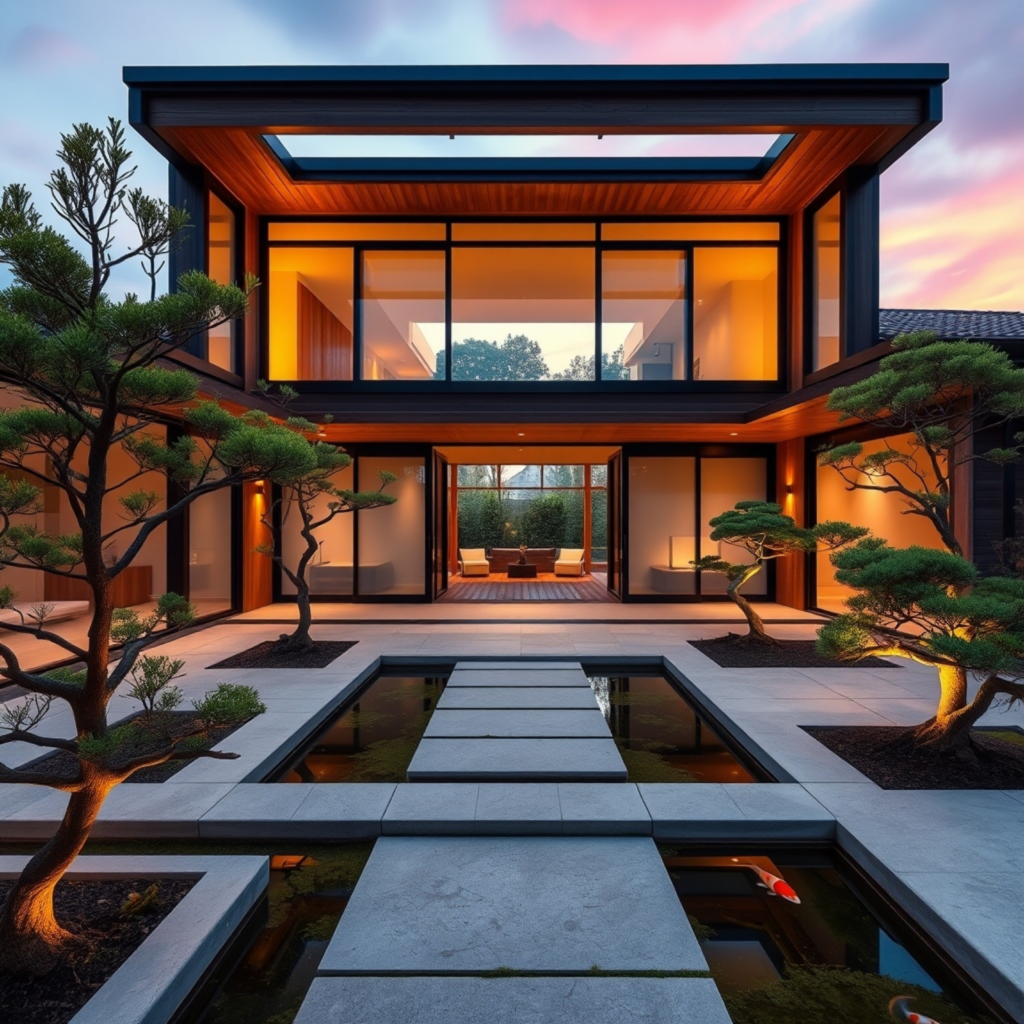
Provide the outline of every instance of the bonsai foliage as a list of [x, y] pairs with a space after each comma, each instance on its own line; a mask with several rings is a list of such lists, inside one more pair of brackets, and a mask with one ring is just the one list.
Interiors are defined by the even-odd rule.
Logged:
[[826, 407], [841, 414], [840, 420], [855, 419], [878, 426], [891, 435], [911, 434], [908, 452], [889, 448], [866, 456], [861, 442], [844, 443], [820, 454], [820, 463], [838, 470], [850, 490], [859, 489], [898, 494], [906, 505], [905, 514], [922, 516], [933, 524], [947, 550], [961, 556], [963, 552], [952, 527], [950, 483], [956, 468], [978, 458], [1004, 464], [1019, 457], [1024, 435], [1016, 435], [1014, 447], [974, 450], [977, 432], [1024, 416], [1024, 369], [1016, 368], [1007, 355], [986, 344], [967, 341], [943, 342], [932, 331], [899, 335], [892, 343], [893, 353], [881, 360], [878, 371], [860, 382], [833, 390]]
[[[174, 662], [139, 660], [149, 646], [194, 620], [194, 608], [181, 596], [165, 593], [146, 614], [114, 606], [114, 584], [157, 530], [205, 494], [259, 475], [288, 472], [309, 446], [284, 427], [264, 427], [200, 399], [198, 377], [160, 361], [201, 331], [244, 315], [250, 288], [218, 285], [199, 273], [184, 275], [175, 294], [155, 296], [156, 261], [173, 247], [187, 225], [187, 214], [126, 186], [132, 172], [121, 126], [113, 119], [104, 131], [83, 123], [61, 138], [60, 164], [47, 183], [53, 207], [86, 252], [43, 223], [24, 186], [5, 187], [0, 202], [0, 261], [13, 272], [13, 284], [0, 294], [0, 382], [8, 407], [0, 409], [0, 564], [86, 584], [91, 596], [91, 622], [85, 642], [74, 642], [47, 626], [52, 605], [18, 606], [13, 588], [0, 588], [0, 606], [17, 611], [21, 621], [4, 623], [6, 631], [48, 642], [82, 665], [80, 670], [35, 671], [25, 668], [12, 646], [0, 641], [0, 678], [28, 691], [27, 699], [8, 705], [0, 726], [0, 747], [18, 742], [64, 755], [60, 772], [0, 767], [0, 783], [31, 783], [69, 793], [67, 811], [53, 838], [31, 859], [0, 911], [0, 972], [47, 972], [71, 937], [53, 917], [52, 889], [82, 848], [109, 791], [135, 771], [171, 760], [234, 757], [195, 742], [216, 723], [237, 722], [263, 710], [253, 690], [221, 686], [193, 708], [195, 728], [169, 732], [166, 713], [181, 703], [170, 683], [178, 669]], [[153, 281], [148, 302], [130, 293], [117, 302], [103, 291], [114, 267], [138, 258]], [[133, 689], [145, 712], [130, 724], [108, 725], [108, 704], [121, 686]], [[49, 533], [37, 523], [44, 496], [59, 498], [74, 523], [69, 533]], [[54, 700], [68, 704], [75, 726], [71, 736], [39, 731]], [[114, 226], [123, 218], [133, 223], [141, 240], [124, 250], [115, 249]], [[179, 414], [188, 433], [167, 441], [161, 416]], [[126, 455], [132, 466], [123, 476], [111, 468], [115, 450]], [[110, 645], [121, 644], [120, 660], [110, 665]], [[162, 493], [150, 482], [162, 478]]]
[[728, 510], [710, 520], [712, 540], [724, 542], [747, 552], [751, 559], [743, 563], [732, 563], [719, 556], [705, 556], [691, 563], [697, 570], [722, 573], [728, 580], [727, 594], [743, 613], [750, 628], [745, 640], [766, 643], [775, 643], [765, 630], [763, 622], [741, 590], [770, 561], [795, 553], [809, 552], [818, 549], [833, 550], [865, 536], [869, 530], [840, 522], [826, 522], [809, 529], [797, 526], [793, 518], [784, 514], [779, 504], [760, 501], [741, 501]]
[[[375, 491], [357, 492], [336, 487], [334, 481], [338, 474], [351, 465], [351, 457], [341, 449], [327, 442], [306, 440], [321, 432], [317, 425], [301, 417], [289, 417], [284, 425], [307, 444], [304, 458], [269, 475], [270, 482], [279, 486], [278, 496], [261, 511], [261, 521], [273, 537], [275, 543], [261, 546], [258, 550], [273, 560], [296, 588], [298, 623], [294, 632], [280, 636], [276, 649], [283, 654], [310, 650], [314, 645], [309, 635], [312, 619], [307, 569], [320, 548], [315, 534], [340, 515], [394, 504], [396, 497], [384, 493], [384, 489], [397, 478], [386, 470], [379, 473], [380, 487]], [[291, 566], [284, 556], [282, 540], [285, 525], [292, 514], [299, 516], [300, 534], [306, 544], [296, 564]], [[297, 397], [295, 390], [283, 385], [276, 394], [279, 401], [286, 403]], [[263, 395], [270, 395], [270, 384], [259, 380], [258, 386]], [[263, 418], [262, 425], [270, 425], [269, 418]], [[250, 422], [257, 422], [251, 413]]]
[[[952, 552], [916, 547], [896, 550], [880, 539], [869, 538], [831, 555], [837, 581], [857, 591], [846, 603], [850, 611], [830, 621], [818, 632], [818, 650], [824, 655], [852, 662], [873, 655], [902, 658], [935, 667], [940, 680], [940, 695], [935, 717], [914, 730], [918, 743], [972, 757], [971, 726], [999, 699], [1013, 703], [1024, 698], [1024, 602], [1024, 579], [1007, 576], [983, 577], [973, 564]], [[968, 700], [967, 682], [971, 673], [983, 680], [974, 700]]]

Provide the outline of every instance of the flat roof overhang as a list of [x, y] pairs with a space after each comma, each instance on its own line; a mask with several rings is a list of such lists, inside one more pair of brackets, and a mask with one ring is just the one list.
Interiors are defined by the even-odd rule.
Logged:
[[[946, 64], [799, 65], [211, 67], [125, 68], [130, 123], [178, 168], [203, 167], [256, 214], [415, 217], [478, 216], [663, 216], [703, 214], [779, 216], [796, 212], [852, 165], [883, 169], [941, 121], [941, 89], [949, 74]], [[732, 159], [616, 160], [295, 160], [271, 139], [292, 134], [626, 134], [750, 133], [783, 137], [765, 158], [744, 163]]]

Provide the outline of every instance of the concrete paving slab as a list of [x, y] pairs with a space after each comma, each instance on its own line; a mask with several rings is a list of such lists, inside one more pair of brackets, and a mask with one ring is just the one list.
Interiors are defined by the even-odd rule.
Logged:
[[358, 784], [330, 783], [303, 786], [309, 793], [290, 820], [297, 836], [328, 839], [341, 838], [350, 839], [375, 837], [381, 835], [381, 822], [396, 788], [393, 783], [363, 783]]
[[424, 733], [424, 738], [482, 738], [486, 737], [505, 738], [541, 737], [550, 738], [611, 738], [611, 733], [603, 716], [596, 706], [589, 710], [439, 710], [434, 713]]
[[476, 974], [501, 967], [530, 972], [585, 974], [595, 965], [604, 970], [708, 970], [705, 961], [652, 840], [632, 837], [592, 837], [456, 838], [384, 837], [377, 842], [320, 965], [320, 975], [401, 974]]
[[217, 805], [233, 788], [231, 784], [193, 784], [171, 787], [161, 783], [136, 783], [118, 786], [109, 794], [91, 833], [95, 839], [126, 838], [194, 838], [199, 836], [199, 819]]
[[459, 686], [486, 687], [585, 687], [589, 689], [590, 683], [581, 668], [550, 668], [531, 670], [454, 670], [449, 678], [447, 687]]
[[475, 818], [479, 786], [475, 783], [438, 783], [427, 785], [404, 783], [398, 785], [383, 817], [382, 828], [383, 835], [471, 835], [475, 833]]
[[291, 834], [289, 820], [308, 796], [307, 787], [303, 785], [282, 783], [274, 784], [247, 783], [237, 785], [202, 817], [202, 836], [210, 838], [250, 838], [256, 835], [267, 837], [277, 834], [287, 836]]
[[424, 739], [420, 743], [409, 766], [407, 777], [410, 782], [447, 781], [626, 781], [626, 767], [612, 739]]
[[517, 687], [504, 690], [492, 687], [454, 687], [445, 688], [437, 704], [437, 710], [474, 709], [592, 709], [596, 706], [593, 691], [588, 687]]
[[748, 823], [746, 817], [726, 791], [733, 787], [722, 784], [640, 783], [636, 786], [652, 819], [652, 833], [655, 838], [675, 839], [684, 838], [716, 839], [720, 837], [729, 838], [741, 836]]
[[746, 820], [743, 835], [750, 838], [780, 839], [784, 838], [805, 839], [833, 839], [836, 832], [836, 822], [833, 814], [824, 807], [801, 786], [796, 784], [755, 783], [751, 784], [731, 784], [723, 787], [726, 794], [739, 809]]
[[557, 783], [562, 822], [562, 833], [568, 835], [652, 835], [652, 824], [650, 815], [635, 785], [614, 783]]
[[478, 1024], [482, 1019], [494, 1024], [625, 1024], [730, 1024], [730, 1019], [713, 980], [703, 978], [622, 978], [532, 977], [504, 978], [436, 977], [404, 978], [354, 977], [316, 978], [308, 993], [294, 1024]]
[[563, 829], [557, 787], [555, 783], [480, 783], [476, 810], [475, 833], [479, 835], [559, 835]]
[[571, 658], [561, 659], [531, 659], [526, 658], [519, 660], [515, 659], [501, 660], [465, 660], [457, 662], [455, 666], [455, 671], [472, 670], [507, 670], [528, 671], [558, 669], [577, 669], [582, 671], [582, 667], [579, 661]]

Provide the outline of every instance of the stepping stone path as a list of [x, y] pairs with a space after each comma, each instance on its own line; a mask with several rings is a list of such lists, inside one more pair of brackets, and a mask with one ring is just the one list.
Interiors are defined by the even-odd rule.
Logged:
[[506, 661], [484, 666], [477, 662], [459, 662], [453, 671], [408, 769], [409, 782], [496, 781], [625, 781], [628, 774], [589, 683], [579, 663], [537, 661], [516, 665]]
[[[627, 836], [421, 836], [379, 838], [322, 960], [294, 1024], [538, 1024], [558, 1021], [567, 1024], [730, 1024], [729, 1016], [652, 839]], [[625, 768], [579, 664], [535, 663], [459, 663], [448, 683], [409, 769], [410, 781], [626, 780]], [[433, 786], [405, 786], [409, 800]]]

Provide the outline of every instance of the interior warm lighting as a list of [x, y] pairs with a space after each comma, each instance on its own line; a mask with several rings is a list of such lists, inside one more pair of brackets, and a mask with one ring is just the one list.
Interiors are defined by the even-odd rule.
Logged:
[[738, 432], [730, 432], [730, 436], [738, 436]]

